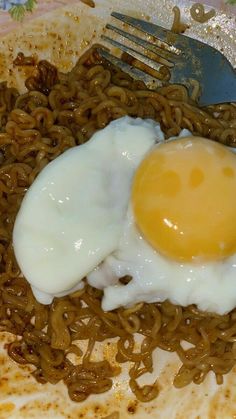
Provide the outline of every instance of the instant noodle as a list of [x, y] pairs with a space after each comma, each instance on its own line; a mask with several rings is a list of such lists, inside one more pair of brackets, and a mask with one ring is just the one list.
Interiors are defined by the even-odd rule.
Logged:
[[[195, 306], [181, 307], [168, 302], [149, 304], [140, 303], [131, 308], [118, 309], [111, 312], [104, 312], [101, 307], [102, 292], [86, 285], [84, 289], [66, 297], [54, 299], [51, 305], [45, 307], [36, 301], [27, 282], [22, 276], [16, 263], [12, 246], [12, 231], [16, 215], [26, 191], [44, 166], [69, 148], [89, 140], [94, 132], [104, 127], [111, 121], [125, 115], [144, 118], [151, 118], [159, 122], [167, 138], [178, 134], [183, 128], [187, 128], [195, 135], [203, 136], [234, 147], [236, 140], [236, 106], [232, 104], [217, 105], [200, 109], [183, 86], [169, 85], [154, 92], [147, 89], [143, 83], [136, 81], [101, 59], [94, 46], [83, 55], [70, 73], [62, 74], [46, 61], [40, 61], [35, 68], [34, 75], [26, 80], [27, 93], [20, 95], [15, 89], [7, 87], [6, 83], [0, 84], [0, 146], [1, 150], [0, 183], [0, 300], [0, 330], [12, 333], [17, 338], [7, 346], [10, 357], [20, 364], [31, 364], [35, 368], [33, 374], [40, 383], [64, 381], [71, 399], [78, 402], [86, 399], [89, 395], [105, 392], [112, 387], [112, 377], [120, 373], [120, 368], [101, 358], [98, 362], [93, 360], [93, 353], [96, 343], [116, 338], [117, 342], [116, 360], [118, 365], [128, 362], [132, 363], [129, 373], [131, 390], [140, 401], [147, 402], [155, 398], [159, 392], [158, 384], [139, 386], [137, 379], [145, 373], [153, 370], [152, 352], [157, 348], [177, 353], [183, 364], [174, 380], [175, 387], [182, 387], [192, 382], [200, 384], [209, 372], [213, 371], [219, 384], [223, 382], [223, 375], [229, 372], [236, 363], [236, 310], [222, 316], [198, 311]], [[69, 354], [75, 354], [79, 360], [78, 365], [71, 362]], [[137, 333], [141, 338], [140, 349], [135, 347]], [[88, 341], [85, 352], [77, 342]], [[182, 349], [182, 340], [191, 344], [189, 349]], [[121, 280], [126, 283], [130, 278], [126, 277]]]

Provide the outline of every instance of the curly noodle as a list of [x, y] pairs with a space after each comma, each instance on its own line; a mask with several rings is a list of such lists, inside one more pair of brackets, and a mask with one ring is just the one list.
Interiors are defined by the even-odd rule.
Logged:
[[172, 10], [174, 14], [174, 19], [172, 24], [171, 31], [178, 34], [180, 33], [184, 33], [189, 27], [188, 25], [182, 22], [181, 21], [181, 14], [180, 9], [178, 6], [174, 6]]
[[[89, 395], [105, 392], [112, 387], [112, 378], [120, 372], [120, 368], [112, 366], [105, 358], [95, 362], [92, 355], [96, 344], [115, 337], [117, 341], [116, 360], [119, 364], [130, 362], [130, 386], [136, 397], [144, 402], [154, 399], [159, 393], [158, 382], [141, 388], [137, 381], [138, 377], [153, 370], [152, 352], [157, 348], [177, 353], [183, 365], [174, 379], [175, 387], [182, 387], [192, 382], [200, 384], [210, 370], [214, 372], [218, 383], [222, 382], [224, 374], [228, 373], [236, 363], [236, 310], [222, 316], [199, 312], [194, 305], [182, 308], [167, 302], [152, 304], [141, 303], [133, 307], [104, 312], [101, 307], [102, 292], [88, 286], [66, 297], [56, 298], [50, 306], [41, 305], [35, 299], [27, 282], [21, 275], [14, 256], [12, 245], [12, 232], [15, 218], [25, 193], [43, 167], [69, 148], [87, 141], [95, 131], [104, 127], [111, 121], [125, 115], [144, 118], [152, 118], [159, 122], [167, 138], [178, 134], [182, 128], [189, 128], [193, 134], [204, 136], [231, 146], [236, 144], [236, 106], [232, 104], [216, 105], [201, 109], [189, 98], [185, 87], [173, 85], [166, 86], [157, 91], [149, 91], [143, 84], [132, 79], [100, 58], [94, 47], [83, 55], [69, 74], [59, 74], [56, 68], [43, 60], [38, 64], [34, 75], [25, 82], [29, 92], [21, 95], [14, 89], [8, 88], [5, 82], [0, 84], [0, 214], [0, 329], [21, 337], [8, 345], [8, 355], [20, 364], [30, 364], [34, 366], [33, 376], [41, 383], [64, 381], [71, 399], [75, 401], [84, 401]], [[142, 337], [139, 353], [135, 348], [134, 332]], [[184, 350], [181, 345], [182, 340], [191, 343], [191, 349]], [[83, 350], [78, 346], [81, 340], [87, 341], [87, 349]], [[70, 354], [76, 355], [79, 361], [76, 365], [70, 360]]]
[[216, 15], [216, 13], [215, 9], [211, 9], [207, 12], [205, 12], [205, 9], [203, 4], [199, 3], [194, 3], [190, 9], [190, 14], [192, 18], [193, 19], [198, 22], [201, 23], [205, 23], [207, 22]]

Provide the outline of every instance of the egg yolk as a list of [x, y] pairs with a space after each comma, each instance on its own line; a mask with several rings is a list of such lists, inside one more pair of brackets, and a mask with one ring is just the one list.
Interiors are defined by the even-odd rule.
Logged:
[[157, 251], [172, 259], [185, 262], [192, 261], [209, 261], [223, 259], [233, 254], [236, 250], [236, 155], [224, 146], [216, 142], [199, 137], [189, 137], [170, 141], [156, 146], [144, 159], [135, 173], [132, 189], [132, 203], [135, 220], [138, 227], [145, 238]]

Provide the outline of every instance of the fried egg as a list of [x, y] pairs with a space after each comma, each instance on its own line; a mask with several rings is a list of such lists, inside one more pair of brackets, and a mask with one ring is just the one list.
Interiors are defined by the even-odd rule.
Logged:
[[[134, 175], [129, 210], [118, 249], [111, 255], [95, 270], [89, 276], [89, 282], [93, 285], [98, 284], [104, 291], [103, 310], [111, 310], [120, 306], [128, 306], [142, 301], [149, 302], [160, 302], [168, 299], [173, 303], [183, 306], [195, 303], [201, 310], [223, 314], [236, 307], [236, 246], [236, 156], [232, 151], [217, 143], [203, 138], [189, 137], [165, 142], [154, 147], [143, 160]], [[127, 275], [133, 279], [126, 285], [122, 285], [117, 279]]]
[[[180, 137], [163, 142], [164, 137], [159, 125], [153, 121], [125, 117], [113, 122], [93, 136], [88, 143], [68, 150], [44, 168], [26, 194], [14, 226], [13, 243], [16, 257], [22, 272], [31, 285], [36, 298], [44, 304], [50, 303], [54, 296], [66, 295], [83, 286], [82, 278], [86, 277], [89, 284], [104, 291], [102, 306], [105, 311], [142, 302], [160, 302], [168, 299], [173, 303], [185, 306], [195, 303], [201, 310], [224, 314], [236, 306], [236, 289], [234, 285], [236, 274], [236, 157], [232, 151], [217, 143], [182, 132]], [[131, 278], [125, 286], [119, 279], [127, 275]]]
[[57, 297], [81, 286], [81, 280], [110, 254], [117, 248], [128, 206], [132, 178], [135, 171], [146, 153], [152, 148], [156, 141], [163, 141], [164, 137], [159, 125], [151, 120], [132, 119], [127, 116], [119, 120], [114, 121], [104, 129], [98, 132], [85, 144], [71, 148], [45, 167], [30, 187], [25, 196], [15, 222], [13, 234], [13, 244], [16, 257], [22, 272], [31, 285], [37, 298], [44, 303], [49, 303], [56, 294]]

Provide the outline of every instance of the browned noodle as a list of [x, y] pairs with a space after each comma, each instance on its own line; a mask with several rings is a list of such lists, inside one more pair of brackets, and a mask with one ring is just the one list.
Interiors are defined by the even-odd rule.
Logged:
[[[117, 339], [116, 363], [131, 362], [130, 375], [130, 387], [138, 399], [146, 402], [156, 397], [159, 392], [158, 382], [141, 388], [136, 381], [140, 375], [153, 370], [152, 352], [157, 348], [177, 353], [183, 365], [173, 381], [177, 388], [192, 382], [200, 384], [210, 370], [214, 372], [218, 383], [222, 382], [223, 376], [234, 367], [236, 356], [236, 310], [224, 316], [199, 312], [195, 306], [179, 307], [168, 302], [149, 304], [144, 303], [106, 313], [101, 308], [102, 292], [85, 285], [85, 289], [66, 297], [55, 299], [51, 305], [43, 306], [36, 301], [26, 280], [21, 277], [14, 256], [11, 237], [15, 218], [23, 197], [27, 189], [44, 166], [67, 149], [88, 140], [95, 131], [105, 126], [111, 121], [124, 115], [154, 119], [160, 123], [166, 137], [179, 134], [181, 129], [187, 128], [197, 135], [202, 135], [234, 147], [236, 140], [236, 106], [231, 104], [219, 105], [201, 109], [190, 99], [184, 87], [171, 85], [161, 88], [158, 92], [148, 91], [145, 86], [104, 62], [93, 48], [85, 53], [71, 72], [67, 74], [59, 74], [55, 68], [44, 60], [39, 63], [33, 76], [25, 82], [29, 92], [22, 95], [2, 83], [0, 87], [0, 148], [2, 159], [0, 171], [0, 329], [22, 337], [8, 345], [8, 354], [19, 364], [31, 364], [34, 368], [33, 374], [40, 383], [64, 381], [71, 399], [75, 401], [85, 400], [89, 395], [105, 392], [112, 387], [112, 378], [121, 371], [104, 359], [94, 362], [93, 351], [97, 343], [113, 338]], [[139, 352], [134, 349], [134, 332], [142, 337]], [[88, 340], [87, 350], [83, 350], [75, 342]], [[182, 340], [191, 343], [191, 349], [184, 350], [181, 345]], [[69, 354], [77, 355], [78, 364], [73, 364]], [[130, 279], [123, 277], [123, 285]]]
[[179, 33], [184, 33], [189, 27], [188, 25], [182, 22], [181, 21], [181, 14], [180, 9], [178, 6], [174, 6], [172, 10], [174, 14], [174, 19], [172, 24], [171, 31], [178, 34]]
[[81, 2], [82, 2], [90, 7], [94, 8], [95, 6], [95, 4], [93, 0], [81, 0]]
[[210, 19], [216, 15], [215, 9], [211, 9], [207, 12], [205, 12], [205, 9], [203, 4], [199, 3], [194, 3], [190, 9], [190, 13], [192, 18], [196, 21], [200, 23], [205, 23], [209, 21]]
[[102, 418], [103, 419], [119, 419], [120, 417], [120, 416], [119, 412], [115, 412], [111, 413], [111, 414], [107, 416]]

